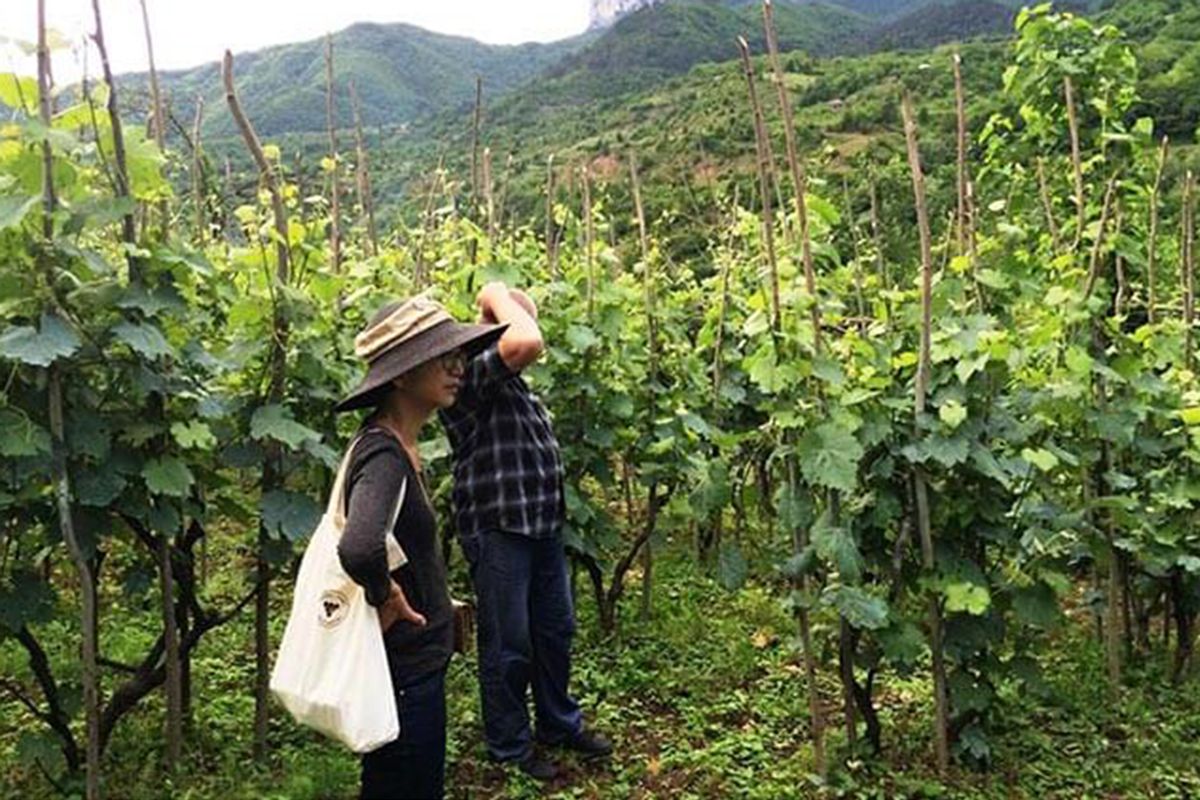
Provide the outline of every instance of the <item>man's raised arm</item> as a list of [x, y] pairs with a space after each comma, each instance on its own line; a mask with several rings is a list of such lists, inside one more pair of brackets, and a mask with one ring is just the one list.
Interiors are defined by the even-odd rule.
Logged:
[[508, 323], [509, 327], [498, 341], [498, 349], [501, 360], [512, 372], [519, 372], [538, 358], [545, 348], [541, 332], [536, 320], [538, 310], [530, 297], [519, 290], [511, 290], [502, 282], [487, 283], [480, 291], [476, 301], [484, 320], [501, 323]]

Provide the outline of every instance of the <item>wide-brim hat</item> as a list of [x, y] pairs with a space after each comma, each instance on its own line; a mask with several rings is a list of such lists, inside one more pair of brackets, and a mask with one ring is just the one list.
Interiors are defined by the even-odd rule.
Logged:
[[342, 412], [376, 405], [386, 395], [395, 379], [431, 360], [460, 349], [473, 356], [498, 339], [508, 326], [504, 324], [466, 324], [457, 322], [441, 304], [425, 296], [418, 296], [400, 303], [389, 304], [379, 311], [363, 331], [355, 338], [355, 354], [367, 361], [367, 372], [357, 387], [335, 407], [335, 411]]

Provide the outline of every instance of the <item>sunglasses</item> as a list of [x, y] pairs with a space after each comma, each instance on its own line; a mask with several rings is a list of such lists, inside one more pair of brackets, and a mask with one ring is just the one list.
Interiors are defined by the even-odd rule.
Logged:
[[441, 355], [438, 360], [444, 370], [448, 372], [461, 372], [465, 370], [468, 362], [468, 356], [465, 350], [458, 349]]

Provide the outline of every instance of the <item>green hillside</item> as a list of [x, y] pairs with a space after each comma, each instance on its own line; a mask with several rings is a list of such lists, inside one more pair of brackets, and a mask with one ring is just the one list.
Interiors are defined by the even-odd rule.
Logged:
[[[360, 23], [334, 34], [337, 82], [344, 94], [349, 79], [353, 79], [362, 102], [364, 122], [371, 125], [404, 124], [425, 115], [458, 108], [473, 101], [476, 75], [486, 75], [488, 93], [493, 96], [508, 92], [594, 38], [594, 33], [549, 44], [533, 43], [513, 46], [487, 45], [468, 38], [442, 35], [409, 25]], [[255, 125], [263, 136], [272, 136], [287, 132], [319, 131], [325, 128], [324, 39], [270, 48], [236, 56], [238, 86], [247, 107], [253, 109]], [[178, 117], [190, 120], [195, 97], [202, 94], [210, 111], [205, 130], [210, 137], [234, 134], [233, 122], [226, 111], [217, 62], [199, 68], [163, 74], [163, 83]], [[119, 84], [140, 93], [147, 82], [144, 74], [121, 76]], [[351, 124], [348, 98], [340, 105], [341, 124]]]
[[[620, 20], [601, 37], [556, 65], [525, 96], [552, 103], [579, 103], [652, 87], [668, 77], [684, 73], [698, 63], [726, 61], [737, 56], [736, 38], [744, 35], [756, 51], [764, 48], [761, 11], [757, 4], [730, 6], [693, 0], [675, 0], [640, 10]], [[822, 56], [852, 50], [869, 31], [869, 24], [860, 17], [827, 5], [781, 5], [774, 11], [782, 50], [802, 49]]]
[[948, 41], [963, 41], [984, 36], [1006, 37], [1011, 30], [1015, 12], [1010, 6], [996, 0], [940, 0], [925, 4], [899, 18], [874, 29], [867, 38], [867, 50], [874, 51], [896, 49], [919, 49], [932, 47]]

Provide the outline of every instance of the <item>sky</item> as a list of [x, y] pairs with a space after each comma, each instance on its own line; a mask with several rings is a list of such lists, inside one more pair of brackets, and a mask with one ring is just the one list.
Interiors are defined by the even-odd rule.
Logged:
[[[424, 28], [500, 44], [555, 40], [582, 32], [588, 24], [589, 0], [147, 0], [157, 67], [161, 70], [186, 68], [218, 60], [226, 48], [238, 52], [315, 38], [361, 21], [410, 23]], [[83, 37], [93, 31], [92, 0], [46, 0], [48, 26], [64, 36], [64, 46], [52, 54], [54, 77], [62, 85], [79, 79], [84, 69]], [[115, 73], [143, 71], [148, 67], [139, 0], [100, 0], [105, 38]], [[24, 54], [19, 43], [36, 41], [36, 0], [0, 0], [0, 71], [36, 75], [35, 57]], [[100, 71], [94, 46], [86, 58], [88, 72], [95, 77]]]

